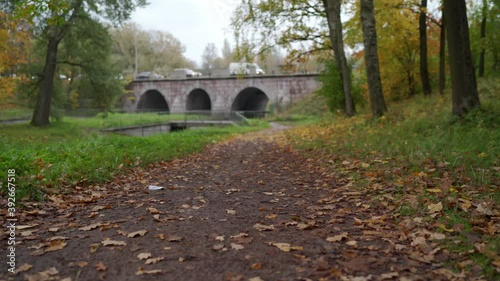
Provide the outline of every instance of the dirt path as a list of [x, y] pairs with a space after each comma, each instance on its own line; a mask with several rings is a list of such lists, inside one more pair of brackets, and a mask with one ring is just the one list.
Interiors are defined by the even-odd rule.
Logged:
[[[52, 196], [50, 204], [32, 204], [20, 217], [21, 224], [27, 227], [17, 232], [16, 259], [17, 276], [0, 273], [0, 280], [281, 280], [449, 280], [451, 272], [439, 268], [438, 258], [431, 263], [427, 256], [436, 254], [424, 251], [416, 252], [410, 251], [412, 241], [401, 236], [408, 235], [390, 220], [391, 206], [376, 205], [367, 194], [352, 191], [347, 180], [318, 167], [286, 146], [269, 131], [241, 137], [210, 147], [201, 154], [172, 162], [159, 163], [144, 170], [135, 170], [107, 185], [82, 188], [75, 187], [76, 196]], [[164, 190], [148, 191], [147, 185], [163, 186]]]

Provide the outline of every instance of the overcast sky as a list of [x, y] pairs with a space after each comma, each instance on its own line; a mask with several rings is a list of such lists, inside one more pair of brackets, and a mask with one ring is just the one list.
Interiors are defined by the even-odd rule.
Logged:
[[230, 18], [234, 7], [237, 0], [149, 0], [150, 4], [146, 8], [137, 9], [132, 15], [131, 20], [149, 31], [149, 29], [167, 31], [173, 34], [186, 48], [185, 56], [200, 65], [203, 51], [205, 47], [208, 43], [214, 43], [220, 52], [226, 37], [233, 46], [233, 36], [229, 28]]

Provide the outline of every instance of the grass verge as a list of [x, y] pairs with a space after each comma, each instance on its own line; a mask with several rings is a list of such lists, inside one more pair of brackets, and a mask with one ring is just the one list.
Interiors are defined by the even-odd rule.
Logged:
[[489, 281], [500, 277], [500, 207], [499, 173], [500, 169], [500, 102], [497, 91], [491, 90], [491, 86], [481, 90], [482, 109], [472, 113], [462, 120], [451, 116], [451, 100], [445, 97], [435, 96], [429, 98], [419, 97], [389, 106], [390, 112], [384, 117], [374, 120], [367, 114], [361, 113], [351, 118], [334, 115], [327, 116], [315, 124], [296, 128], [288, 132], [288, 137], [294, 146], [313, 159], [318, 158], [324, 166], [351, 182], [353, 187], [370, 193], [373, 199], [393, 210], [392, 215], [397, 221], [421, 221], [427, 230], [449, 234], [450, 239], [442, 240], [439, 245], [454, 257], [451, 267], [458, 271], [467, 270], [475, 272], [474, 266], [482, 268], [482, 273]]
[[[242, 133], [262, 129], [268, 125], [264, 122], [253, 120], [250, 126], [241, 127], [207, 128], [141, 137], [124, 136], [112, 134], [102, 134], [94, 128], [99, 126], [99, 117], [95, 117], [96, 120], [73, 118], [66, 118], [62, 121], [53, 123], [47, 128], [35, 128], [25, 124], [0, 126], [0, 171], [2, 171], [0, 182], [6, 182], [7, 170], [16, 169], [17, 199], [32, 200], [43, 200], [46, 193], [65, 192], [65, 187], [82, 182], [89, 184], [106, 182], [131, 167], [144, 166], [157, 161], [165, 161], [200, 151], [209, 144], [237, 133]], [[4, 196], [7, 186], [3, 186], [0, 192]]]

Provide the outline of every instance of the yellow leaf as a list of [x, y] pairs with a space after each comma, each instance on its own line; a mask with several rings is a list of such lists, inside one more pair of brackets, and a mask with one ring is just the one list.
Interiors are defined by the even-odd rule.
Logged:
[[287, 243], [271, 243], [271, 245], [276, 247], [281, 250], [285, 252], [290, 252], [291, 250], [291, 244]]
[[427, 192], [434, 193], [440, 193], [442, 192], [441, 189], [437, 188], [429, 188], [431, 189], [426, 189]]
[[447, 228], [444, 224], [439, 224], [438, 227], [444, 231], [448, 232], [450, 233], [454, 231], [455, 230]]
[[442, 211], [443, 207], [442, 203], [440, 202], [436, 204], [432, 204], [432, 203], [427, 206], [428, 210], [429, 208], [429, 213], [433, 214]]

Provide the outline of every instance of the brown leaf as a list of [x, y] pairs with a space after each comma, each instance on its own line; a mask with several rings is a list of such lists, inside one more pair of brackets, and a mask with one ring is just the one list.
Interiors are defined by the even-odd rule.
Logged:
[[153, 255], [150, 253], [141, 253], [136, 257], [140, 260], [143, 260], [148, 259]]
[[271, 245], [276, 247], [281, 250], [285, 252], [290, 252], [291, 250], [291, 244], [287, 243], [270, 243]]
[[141, 266], [136, 273], [136, 275], [148, 275], [161, 274], [164, 272], [161, 270], [144, 270]]
[[432, 203], [427, 206], [428, 210], [429, 208], [429, 213], [432, 214], [440, 212], [443, 210], [443, 206], [441, 202], [440, 202], [436, 204], [432, 204]]
[[155, 264], [160, 261], [164, 260], [164, 257], [160, 257], [156, 258], [150, 258], [146, 260], [145, 264], [147, 265], [151, 264]]
[[344, 232], [340, 234], [332, 237], [328, 237], [326, 240], [329, 242], [339, 242], [347, 238], [348, 237], [348, 233], [346, 232]]
[[92, 224], [84, 227], [78, 228], [78, 230], [87, 231], [89, 231], [97, 228], [101, 226], [103, 224], [99, 223], [95, 223], [97, 224]]
[[99, 271], [106, 271], [107, 269], [107, 268], [101, 260], [100, 262], [95, 265], [96, 270]]
[[123, 241], [109, 240], [111, 239], [106, 239], [101, 242], [103, 246], [125, 246], [126, 244], [127, 243]]
[[16, 269], [16, 273], [24, 272], [30, 270], [33, 266], [33, 265], [25, 263], [26, 264], [21, 265], [20, 267]]
[[78, 267], [82, 268], [88, 265], [88, 262], [86, 261], [79, 261], [81, 262], [76, 262], [75, 265], [80, 266]]
[[157, 209], [153, 207], [148, 207], [147, 210], [148, 210], [150, 214], [164, 214], [161, 212]]
[[253, 227], [258, 230], [261, 231], [270, 231], [275, 230], [275, 229], [274, 225], [265, 225], [258, 223], [253, 226]]
[[141, 237], [145, 235], [147, 232], [147, 230], [138, 230], [140, 231], [133, 232], [128, 234], [127, 237], [129, 238], [133, 238], [138, 236], [142, 236]]
[[253, 270], [257, 270], [261, 269], [262, 265], [259, 263], [255, 263], [251, 265], [251, 269]]
[[59, 240], [53, 240], [55, 241], [51, 241], [49, 247], [48, 246], [45, 250], [45, 252], [48, 252], [60, 250], [64, 248], [67, 244], [66, 242]]

